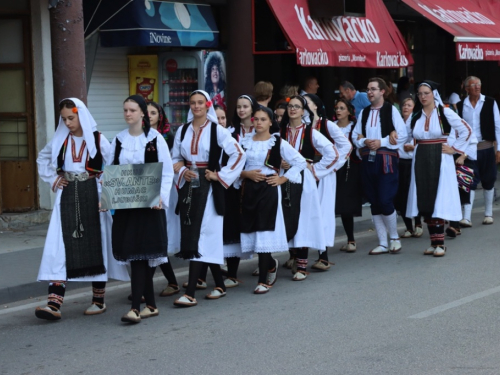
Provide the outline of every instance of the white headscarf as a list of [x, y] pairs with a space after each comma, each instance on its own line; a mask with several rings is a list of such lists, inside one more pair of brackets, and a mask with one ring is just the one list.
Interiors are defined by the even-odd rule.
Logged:
[[419, 86], [419, 87], [424, 86], [428, 87], [432, 90], [436, 106], [440, 106], [444, 107], [444, 104], [437, 89], [434, 89], [430, 84], [426, 82], [422, 82]]
[[[200, 94], [204, 96], [208, 102], [212, 103], [208, 109], [207, 114], [207, 118], [212, 122], [216, 124], [218, 124], [218, 120], [213, 104], [211, 101], [209, 94], [205, 91], [201, 90], [195, 90], [190, 94], [190, 98], [194, 93]], [[190, 123], [193, 121], [194, 116], [190, 108], [188, 114], [187, 118], [187, 122]]]
[[[90, 158], [94, 158], [97, 152], [93, 132], [97, 130], [97, 125], [94, 119], [88, 109], [82, 101], [76, 98], [66, 98], [65, 100], [69, 100], [73, 102], [78, 110], [77, 112], [81, 127], [83, 131], [83, 135]], [[57, 167], [57, 158], [63, 144], [70, 132], [68, 128], [64, 123], [60, 115], [59, 122], [52, 143], [52, 164]]]

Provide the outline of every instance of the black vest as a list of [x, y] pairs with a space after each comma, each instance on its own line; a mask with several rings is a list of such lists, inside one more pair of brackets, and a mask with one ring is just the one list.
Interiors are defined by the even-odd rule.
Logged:
[[[494, 142], [496, 139], [495, 133], [494, 112], [494, 106], [495, 100], [491, 97], [485, 96], [485, 101], [483, 104], [480, 114], [480, 127], [481, 133], [483, 140]], [[457, 103], [457, 109], [459, 116], [463, 118], [463, 108], [464, 104], [462, 100], [461, 102]]]
[[[145, 148], [145, 155], [144, 162], [147, 163], [155, 163], [159, 161], [158, 159], [157, 146], [157, 138], [155, 137], [152, 141], [148, 142]], [[114, 160], [113, 164], [115, 165], [119, 165], [119, 158], [122, 148], [121, 143], [118, 138], [116, 141]]]
[[[314, 130], [311, 123], [310, 125], [306, 125], [303, 131], [304, 133], [303, 135], [304, 137], [302, 145], [299, 150], [299, 152], [307, 161], [312, 162], [314, 161], [317, 152], [312, 143], [312, 133]], [[287, 126], [281, 127], [281, 138], [287, 140]]]
[[[86, 171], [92, 174], [100, 174], [103, 169], [103, 159], [102, 155], [100, 151], [100, 133], [97, 131], [93, 132], [97, 152], [94, 158], [90, 158], [87, 152], [87, 158], [85, 166]], [[69, 138], [69, 134], [62, 146], [57, 159], [57, 173], [62, 172], [64, 163], [65, 156]]]
[[[389, 136], [391, 132], [395, 130], [392, 117], [392, 104], [385, 102], [380, 110], [380, 114], [381, 132], [382, 138]], [[371, 111], [371, 106], [367, 106], [367, 107], [363, 109], [362, 117], [361, 121], [363, 134], [366, 138], [366, 127], [369, 115]]]
[[[441, 126], [442, 134], [445, 135], [449, 135], [451, 130], [451, 125], [450, 125], [448, 120], [444, 113], [444, 109], [440, 104], [438, 107], [438, 111], [441, 122]], [[412, 117], [411, 124], [411, 129], [413, 130], [417, 121], [421, 118], [422, 114], [422, 110], [420, 110]]]
[[[208, 169], [211, 171], [220, 171], [221, 167], [219, 162], [222, 151], [222, 148], [218, 145], [217, 134], [217, 129], [218, 123], [211, 123], [210, 147], [208, 165]], [[217, 214], [221, 216], [224, 215], [225, 209], [225, 189], [220, 182], [216, 181], [211, 181], [214, 203]], [[191, 123], [187, 123], [182, 127], [181, 132], [181, 136], [180, 140], [181, 144], [185, 136], [186, 132], [188, 128]], [[200, 176], [200, 178], [204, 178], [204, 176]]]

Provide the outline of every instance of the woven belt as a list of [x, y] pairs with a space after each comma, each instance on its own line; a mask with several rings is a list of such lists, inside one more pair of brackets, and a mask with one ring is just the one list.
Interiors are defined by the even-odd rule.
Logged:
[[[200, 168], [208, 168], [208, 162], [200, 162], [196, 161], [196, 166]], [[186, 161], [185, 166], [187, 167], [191, 167], [193, 163], [194, 162]]]
[[80, 181], [80, 182], [97, 177], [95, 175], [91, 175], [86, 171], [78, 174], [70, 172], [64, 172], [64, 177], [66, 180], [71, 182], [76, 181]]
[[494, 147], [494, 146], [493, 142], [489, 141], [482, 141], [477, 144], [477, 150], [481, 150], [488, 149]]
[[419, 144], [435, 144], [446, 143], [447, 141], [447, 139], [432, 139], [428, 140], [417, 140], [416, 143]]

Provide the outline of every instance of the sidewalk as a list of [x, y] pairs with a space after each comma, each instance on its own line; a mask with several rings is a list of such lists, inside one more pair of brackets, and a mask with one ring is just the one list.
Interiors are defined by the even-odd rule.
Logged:
[[[36, 281], [46, 235], [49, 223], [16, 230], [0, 230], [0, 306], [27, 299], [45, 296], [47, 292], [47, 283]], [[355, 231], [357, 235], [375, 236], [371, 219], [370, 207], [363, 207], [363, 216], [355, 219]], [[474, 226], [480, 225], [480, 218], [479, 214], [483, 212], [484, 205], [482, 191], [478, 189], [474, 206]], [[335, 249], [338, 250], [339, 246], [346, 241], [345, 233], [342, 226], [340, 218], [337, 218]], [[188, 263], [172, 256], [170, 260], [176, 273], [187, 269]], [[71, 282], [67, 293], [72, 293], [81, 288], [89, 289], [89, 283], [81, 283]], [[400, 232], [404, 227], [401, 219], [397, 220]], [[493, 206], [495, 211], [499, 206], [500, 202], [498, 199]], [[497, 188], [500, 188], [500, 182], [497, 182]], [[255, 259], [248, 262], [256, 262]], [[425, 236], [428, 234], [425, 229]], [[122, 283], [116, 281], [113, 283]]]

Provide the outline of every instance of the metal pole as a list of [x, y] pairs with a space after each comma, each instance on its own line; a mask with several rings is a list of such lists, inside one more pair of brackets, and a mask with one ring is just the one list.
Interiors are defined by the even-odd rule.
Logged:
[[50, 9], [51, 38], [52, 56], [55, 113], [58, 114], [58, 104], [62, 99], [70, 97], [75, 97], [86, 103], [87, 99], [85, 58], [83, 7], [82, 0], [59, 0], [56, 6]]

